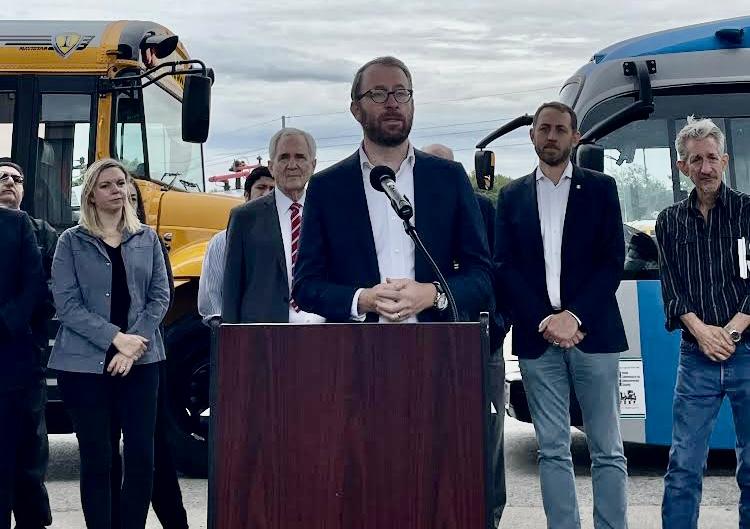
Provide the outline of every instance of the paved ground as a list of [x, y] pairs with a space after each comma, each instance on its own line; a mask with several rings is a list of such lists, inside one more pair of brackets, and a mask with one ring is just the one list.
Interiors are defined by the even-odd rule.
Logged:
[[[506, 425], [506, 448], [508, 503], [501, 527], [510, 529], [545, 528], [536, 464], [536, 444], [531, 426], [508, 418]], [[627, 446], [627, 453], [631, 478], [629, 487], [630, 529], [660, 529], [660, 506], [662, 490], [662, 476], [666, 463], [666, 450], [637, 446]], [[78, 487], [78, 457], [75, 437], [71, 435], [52, 435], [51, 440], [51, 464], [49, 474], [49, 489], [55, 520], [53, 529], [80, 529], [84, 527]], [[708, 529], [729, 529], [737, 526], [737, 509], [738, 494], [734, 478], [734, 453], [712, 453], [704, 487], [704, 496], [700, 528]], [[588, 458], [584, 436], [578, 432], [573, 432], [573, 450], [577, 477], [577, 487], [584, 528], [593, 528], [591, 519], [592, 499]], [[206, 480], [182, 479], [181, 482], [191, 528], [206, 528]], [[155, 516], [150, 513], [148, 528], [160, 528]]]

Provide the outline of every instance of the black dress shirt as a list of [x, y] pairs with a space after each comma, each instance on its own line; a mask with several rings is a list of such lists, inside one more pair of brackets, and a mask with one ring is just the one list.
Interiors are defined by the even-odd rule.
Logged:
[[699, 209], [695, 189], [686, 199], [663, 210], [657, 218], [656, 233], [660, 256], [660, 269], [667, 330], [672, 330], [682, 327], [684, 338], [695, 341], [680, 320], [680, 316], [693, 311], [705, 324], [724, 327], [737, 312], [750, 314], [750, 281], [740, 278], [738, 259], [738, 238], [750, 239], [750, 196], [729, 188], [722, 184], [715, 204], [705, 220]]

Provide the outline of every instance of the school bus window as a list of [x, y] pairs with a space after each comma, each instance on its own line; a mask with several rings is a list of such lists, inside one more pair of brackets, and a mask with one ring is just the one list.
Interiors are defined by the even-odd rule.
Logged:
[[11, 156], [14, 109], [15, 105], [15, 93], [0, 93], [0, 156], [7, 157]]
[[34, 199], [36, 214], [56, 227], [70, 226], [78, 221], [83, 172], [87, 166], [90, 141], [91, 96], [87, 94], [42, 94], [42, 105], [41, 118], [38, 128], [38, 144], [36, 182]]
[[145, 174], [144, 164], [145, 160], [144, 151], [141, 107], [137, 91], [132, 94], [119, 94], [117, 104], [117, 121], [115, 133], [115, 152], [117, 157], [134, 176], [144, 178]]

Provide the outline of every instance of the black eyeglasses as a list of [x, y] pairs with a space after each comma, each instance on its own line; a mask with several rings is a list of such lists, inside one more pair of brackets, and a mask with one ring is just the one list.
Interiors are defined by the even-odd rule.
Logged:
[[381, 104], [385, 103], [390, 95], [393, 95], [396, 102], [404, 104], [410, 101], [414, 90], [410, 89], [400, 88], [395, 90], [390, 91], [383, 89], [372, 89], [357, 96], [355, 100], [359, 101], [367, 95], [374, 103]]
[[7, 181], [8, 178], [12, 179], [15, 183], [19, 184], [23, 184], [24, 180], [24, 177], [20, 175], [12, 173], [8, 173], [0, 172], [0, 183], [3, 183]]

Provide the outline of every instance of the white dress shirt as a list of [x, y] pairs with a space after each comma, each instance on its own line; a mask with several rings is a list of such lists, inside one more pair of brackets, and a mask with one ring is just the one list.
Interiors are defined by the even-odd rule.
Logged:
[[573, 167], [569, 162], [556, 186], [537, 166], [536, 178], [537, 202], [544, 253], [547, 289], [549, 300], [553, 308], [561, 309], [560, 279], [561, 275], [561, 255], [563, 230], [572, 176]]
[[[375, 246], [381, 282], [385, 282], [386, 278], [397, 279], [415, 279], [415, 244], [405, 232], [402, 220], [396, 215], [386, 194], [374, 189], [370, 183], [370, 172], [374, 166], [369, 160], [361, 144], [359, 154], [366, 199]], [[399, 192], [411, 202], [415, 215], [411, 220], [414, 224], [416, 216], [416, 206], [414, 198], [414, 169], [415, 157], [413, 147], [410, 143], [406, 157], [396, 173], [395, 185]], [[351, 318], [360, 321], [365, 320], [366, 314], [359, 314], [357, 308], [359, 297], [363, 289], [358, 289], [354, 296], [351, 309]], [[402, 321], [408, 323], [418, 322], [416, 316], [412, 316]], [[381, 322], [389, 321], [380, 317]]]
[[[274, 191], [276, 206], [282, 237], [285, 256], [288, 284], [290, 295], [293, 281], [291, 255], [291, 206], [293, 201], [277, 188]], [[297, 312], [290, 304], [289, 309], [289, 322], [298, 324], [305, 323], [319, 323], [326, 322], [324, 318], [316, 314], [310, 313], [303, 311]], [[300, 215], [304, 216], [304, 205], [306, 189], [298, 201], [300, 205]]]
[[226, 230], [222, 230], [214, 235], [209, 241], [204, 257], [199, 282], [197, 305], [198, 311], [206, 325], [211, 318], [221, 316], [222, 308], [222, 294], [224, 273], [226, 261]]

